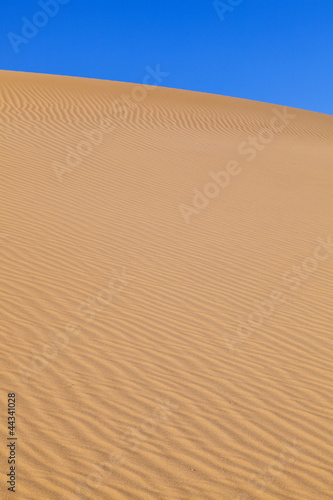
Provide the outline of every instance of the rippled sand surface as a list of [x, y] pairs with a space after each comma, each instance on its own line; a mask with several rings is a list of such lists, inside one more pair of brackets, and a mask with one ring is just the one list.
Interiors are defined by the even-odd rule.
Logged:
[[333, 117], [325, 115], [256, 102], [192, 92], [76, 78], [0, 71], [1, 207], [0, 246], [1, 274], [1, 373], [0, 428], [1, 498], [14, 498], [3, 483], [8, 469], [7, 393], [16, 393], [17, 478], [15, 499], [216, 500], [284, 499], [289, 500], [324, 500], [332, 498], [332, 451], [333, 199]]

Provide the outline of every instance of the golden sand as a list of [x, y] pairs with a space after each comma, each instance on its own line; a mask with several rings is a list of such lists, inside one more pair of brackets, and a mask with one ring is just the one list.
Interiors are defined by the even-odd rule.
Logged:
[[[277, 499], [294, 500], [323, 500], [332, 498], [332, 424], [333, 226], [332, 222], [333, 150], [333, 116], [227, 97], [123, 83], [1, 71], [0, 75], [1, 159], [2, 163], [0, 249], [2, 269], [1, 290], [1, 462], [1, 499], [232, 500]], [[7, 393], [16, 393], [16, 497], [5, 486], [8, 465]]]

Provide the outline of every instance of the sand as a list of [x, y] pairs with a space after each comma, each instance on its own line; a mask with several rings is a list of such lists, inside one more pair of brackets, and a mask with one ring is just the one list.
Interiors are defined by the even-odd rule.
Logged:
[[[333, 116], [263, 103], [165, 88], [76, 78], [1, 71], [1, 159], [1, 363], [1, 498], [30, 499], [202, 500], [303, 499], [332, 499], [332, 447], [333, 199]], [[7, 393], [16, 393], [15, 495], [7, 489], [8, 458]]]

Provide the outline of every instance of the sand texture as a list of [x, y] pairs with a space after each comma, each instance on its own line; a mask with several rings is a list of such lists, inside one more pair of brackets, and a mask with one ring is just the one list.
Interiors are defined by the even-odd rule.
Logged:
[[[22, 500], [84, 499], [147, 500], [324, 500], [333, 498], [332, 474], [333, 184], [333, 117], [275, 105], [200, 93], [124, 83], [1, 71], [0, 80], [1, 223], [0, 227], [1, 299], [0, 498]], [[7, 393], [16, 393], [16, 495], [7, 490], [8, 456]]]

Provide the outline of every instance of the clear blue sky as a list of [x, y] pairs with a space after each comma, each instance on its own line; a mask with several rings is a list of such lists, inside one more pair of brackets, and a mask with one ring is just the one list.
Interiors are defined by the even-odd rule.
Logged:
[[[142, 83], [148, 65], [154, 68], [159, 63], [162, 71], [170, 74], [163, 81], [162, 86], [206, 92], [268, 102], [333, 114], [333, 0], [225, 0], [225, 4], [233, 4], [232, 9], [219, 17], [211, 0], [149, 0], [140, 2], [135, 0], [58, 0], [59, 12], [53, 17], [34, 16], [41, 8], [38, 0], [12, 0], [1, 3], [0, 12], [1, 24], [0, 69], [77, 76], [102, 79]], [[8, 32], [21, 36], [24, 25], [22, 16], [44, 25], [30, 38], [8, 40]], [[55, 0], [39, 0], [43, 2], [53, 4]]]

